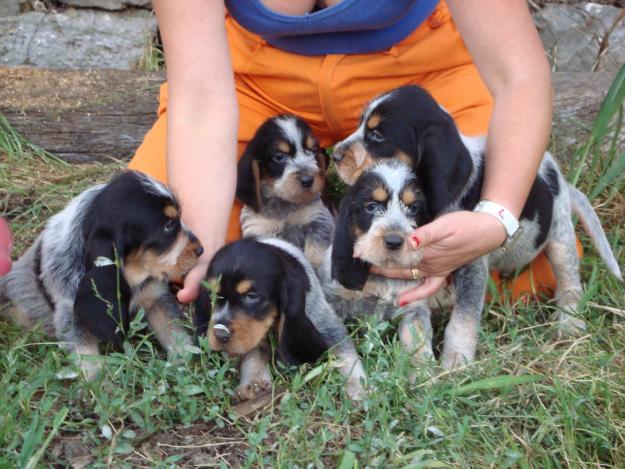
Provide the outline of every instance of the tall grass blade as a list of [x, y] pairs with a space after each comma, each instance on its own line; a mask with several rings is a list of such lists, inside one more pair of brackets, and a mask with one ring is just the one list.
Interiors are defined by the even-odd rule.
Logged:
[[[595, 145], [601, 145], [602, 142], [610, 127], [610, 122], [616, 113], [620, 111], [622, 105], [625, 100], [625, 65], [623, 65], [611, 85], [603, 101], [592, 127], [591, 133], [586, 143], [579, 152], [575, 170], [572, 174], [571, 183], [576, 185], [586, 165], [587, 160], [591, 150]], [[616, 133], [621, 130], [617, 126]]]

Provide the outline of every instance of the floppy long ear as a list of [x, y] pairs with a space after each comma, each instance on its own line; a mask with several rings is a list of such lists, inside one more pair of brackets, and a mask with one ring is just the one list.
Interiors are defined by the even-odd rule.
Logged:
[[92, 334], [101, 341], [121, 343], [124, 332], [128, 329], [129, 319], [128, 307], [131, 295], [131, 290], [123, 275], [122, 268], [116, 265], [116, 259], [123, 259], [124, 247], [121, 237], [115, 244], [111, 235], [96, 230], [87, 240], [85, 263], [85, 273], [79, 284], [74, 303], [74, 316], [81, 329]]
[[82, 331], [90, 333], [100, 341], [120, 344], [128, 328], [129, 322], [129, 314], [128, 307], [131, 295], [130, 288], [116, 265], [96, 266], [86, 272], [79, 285], [74, 304], [74, 317]]
[[280, 320], [278, 332], [279, 352], [283, 360], [289, 364], [296, 364], [315, 362], [328, 348], [327, 343], [312, 322], [306, 315], [306, 294], [310, 287], [310, 282], [304, 268], [298, 261], [288, 254], [284, 254], [283, 259], [284, 271], [280, 294]]
[[327, 168], [329, 161], [329, 156], [326, 150], [322, 148], [320, 148], [316, 155], [316, 160], [319, 168], [322, 175], [325, 176], [327, 169]]
[[252, 139], [249, 143], [238, 164], [237, 171], [237, 178], [236, 197], [244, 204], [251, 207], [256, 211], [260, 210], [261, 205], [260, 186], [260, 171], [259, 162], [256, 156], [258, 146], [256, 140]]
[[463, 190], [468, 181], [472, 171], [473, 165], [471, 157], [463, 143], [456, 127], [450, 117], [448, 123], [431, 127], [421, 134], [416, 134], [417, 156], [414, 169], [419, 179], [420, 177], [431, 215], [435, 216], [457, 199]]
[[211, 298], [211, 294], [209, 290], [203, 286], [201, 286], [200, 293], [194, 304], [194, 309], [193, 322], [195, 333], [197, 337], [205, 336], [207, 333], [212, 309]]
[[350, 212], [353, 201], [352, 190], [346, 195], [341, 202], [336, 222], [331, 257], [331, 276], [343, 286], [348, 289], [355, 290], [362, 290], [369, 276], [369, 264], [359, 259], [353, 258], [355, 239], [353, 233]]

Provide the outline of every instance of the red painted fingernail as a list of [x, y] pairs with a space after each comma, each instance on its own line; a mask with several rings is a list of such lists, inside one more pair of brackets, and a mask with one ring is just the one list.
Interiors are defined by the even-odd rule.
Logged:
[[406, 306], [409, 303], [406, 301], [400, 301], [399, 304], [400, 307]]
[[413, 245], [416, 249], [420, 244], [420, 240], [418, 236], [416, 235], [412, 235], [411, 238], [410, 238], [413, 243]]

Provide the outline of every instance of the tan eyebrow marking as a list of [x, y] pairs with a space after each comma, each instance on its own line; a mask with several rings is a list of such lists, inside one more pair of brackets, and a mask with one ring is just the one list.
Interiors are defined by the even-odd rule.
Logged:
[[373, 191], [372, 195], [374, 200], [378, 202], [385, 203], [388, 199], [389, 195], [386, 189], [385, 189], [381, 187], [376, 187]]
[[280, 141], [277, 146], [279, 150], [285, 153], [289, 153], [291, 149], [290, 145], [286, 142], [284, 141]]
[[315, 145], [315, 139], [310, 135], [309, 135], [306, 140], [306, 145], [307, 149], [311, 150]]
[[405, 205], [409, 205], [413, 203], [417, 200], [417, 196], [413, 189], [409, 188], [405, 188], [402, 192], [401, 195], [401, 199]]
[[253, 281], [248, 279], [244, 279], [237, 284], [235, 290], [236, 288], [237, 293], [242, 294], [240, 295], [247, 293], [251, 288], [253, 284]]
[[171, 205], [167, 205], [164, 209], [164, 213], [167, 217], [172, 218], [177, 218], [179, 215], [177, 208]]
[[378, 126], [381, 121], [381, 116], [378, 114], [372, 114], [367, 121], [366, 125], [368, 129], [372, 129]]

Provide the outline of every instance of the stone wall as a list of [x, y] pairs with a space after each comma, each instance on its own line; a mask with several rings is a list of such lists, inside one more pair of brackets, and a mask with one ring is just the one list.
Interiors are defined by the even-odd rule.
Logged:
[[45, 68], [80, 69], [134, 69], [138, 67], [156, 36], [157, 24], [149, 0], [63, 0], [53, 3], [38, 1], [0, 0], [0, 66], [28, 65]]
[[[84, 69], [89, 68], [112, 69], [136, 69], [140, 64], [157, 33], [156, 20], [150, 10], [150, 0], [0, 0], [0, 66], [29, 65], [48, 68]], [[559, 0], [528, 0], [538, 29], [555, 71], [616, 71], [625, 61], [625, 0], [601, 1], [597, 3]]]

